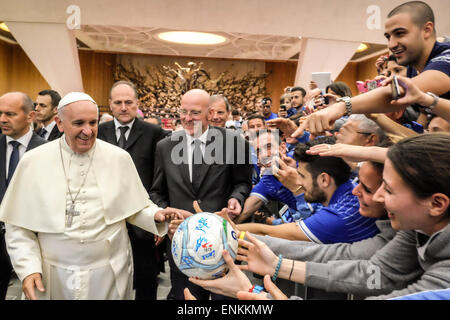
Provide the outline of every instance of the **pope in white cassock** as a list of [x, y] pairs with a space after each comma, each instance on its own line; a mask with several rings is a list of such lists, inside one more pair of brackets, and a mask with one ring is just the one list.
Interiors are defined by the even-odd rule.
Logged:
[[98, 106], [88, 94], [74, 92], [66, 95], [59, 103], [57, 122], [58, 128], [65, 133], [62, 137], [26, 153], [20, 161], [0, 207], [0, 220], [6, 223], [6, 240], [8, 252], [17, 275], [22, 282], [26, 299], [132, 299], [132, 254], [126, 226], [128, 222], [159, 236], [165, 235], [167, 231], [167, 220], [180, 215], [175, 209], [167, 208], [163, 210], [150, 201], [131, 158], [127, 152], [111, 144], [96, 139], [97, 131]]

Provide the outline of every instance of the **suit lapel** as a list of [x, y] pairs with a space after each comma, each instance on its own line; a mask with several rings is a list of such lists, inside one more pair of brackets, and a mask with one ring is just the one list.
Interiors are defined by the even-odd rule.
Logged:
[[192, 185], [189, 173], [189, 165], [190, 161], [189, 156], [187, 152], [187, 139], [185, 131], [184, 133], [182, 142], [183, 144], [182, 153], [183, 161], [180, 167], [182, 177], [185, 183], [189, 188], [191, 192], [195, 195], [195, 191]]
[[[205, 149], [204, 158], [208, 158], [212, 156], [210, 153], [210, 147], [209, 147], [211, 143], [217, 143], [217, 142], [214, 137], [218, 135], [218, 134], [221, 135], [222, 133], [221, 131], [213, 127], [209, 127], [209, 129], [207, 137]], [[211, 164], [209, 160], [209, 164], [204, 163], [201, 167], [200, 170], [200, 186], [202, 185], [211, 167], [212, 163]], [[224, 146], [225, 144], [225, 140], [223, 144]], [[211, 159], [210, 160], [215, 160], [213, 159], [215, 158]], [[218, 147], [222, 147], [222, 144], [221, 146]], [[225, 137], [222, 138], [225, 139]]]
[[0, 178], [1, 190], [5, 190], [6, 188], [6, 136], [2, 135], [0, 139], [0, 155], [1, 153], [0, 162]]
[[62, 134], [59, 130], [56, 124], [55, 124], [48, 138], [48, 141], [51, 141], [56, 139], [60, 137]]
[[128, 150], [137, 140], [143, 133], [143, 130], [142, 125], [139, 119], [136, 118], [134, 122], [127, 140], [125, 149]]
[[32, 136], [26, 150], [26, 152], [40, 145], [38, 142], [38, 135], [37, 135], [33, 132]]
[[106, 123], [105, 122], [103, 129], [103, 135], [108, 143], [110, 143], [117, 146], [118, 145], [117, 138], [115, 132], [115, 126], [114, 121], [110, 121]]

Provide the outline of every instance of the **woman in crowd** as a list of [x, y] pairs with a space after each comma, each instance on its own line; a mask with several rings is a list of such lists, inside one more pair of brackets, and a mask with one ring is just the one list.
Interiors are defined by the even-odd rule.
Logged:
[[[251, 235], [246, 235], [249, 241], [239, 240], [240, 247], [237, 259], [248, 263], [239, 268], [266, 276], [265, 285], [273, 288], [267, 275], [275, 279], [279, 277], [328, 291], [353, 293], [375, 299], [386, 299], [423, 291], [445, 289], [450, 287], [450, 212], [449, 207], [450, 199], [450, 134], [428, 134], [404, 139], [392, 146], [386, 151], [378, 152], [377, 157], [385, 158], [385, 166], [383, 172], [383, 182], [373, 198], [384, 205], [393, 228], [399, 230], [393, 239], [369, 257], [350, 260], [336, 260], [325, 262], [306, 262], [287, 258], [276, 254], [265, 244]], [[224, 278], [208, 281], [192, 279], [194, 283], [207, 287], [211, 290], [220, 290], [222, 294], [244, 298], [250, 297], [242, 291], [249, 292], [249, 281], [243, 281], [244, 274], [234, 267]], [[230, 264], [230, 260], [225, 252], [226, 261]], [[286, 298], [278, 292], [277, 297]], [[267, 298], [263, 293], [258, 297]]]

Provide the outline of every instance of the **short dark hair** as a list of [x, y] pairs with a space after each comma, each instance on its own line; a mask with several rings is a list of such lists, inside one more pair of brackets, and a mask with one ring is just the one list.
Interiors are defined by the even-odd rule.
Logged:
[[296, 87], [292, 87], [290, 90], [291, 93], [295, 91], [301, 91], [303, 97], [305, 97], [306, 93], [306, 90], [303, 88], [298, 86]]
[[53, 108], [57, 107], [61, 99], [61, 97], [59, 93], [57, 91], [49, 89], [47, 89], [39, 92], [38, 95], [42, 96], [49, 95], [51, 98], [51, 104]]
[[420, 27], [424, 26], [427, 22], [433, 22], [433, 30], [435, 34], [435, 26], [434, 28], [435, 20], [434, 14], [432, 9], [429, 5], [424, 2], [420, 1], [410, 1], [400, 5], [396, 7], [389, 13], [387, 17], [389, 18], [400, 13], [408, 13], [411, 17], [412, 22], [417, 26]]
[[328, 89], [330, 89], [334, 92], [341, 97], [348, 96], [348, 97], [352, 97], [352, 93], [350, 88], [345, 82], [337, 81], [338, 82], [334, 82], [327, 86], [325, 92], [328, 92]]
[[322, 173], [326, 173], [332, 177], [338, 187], [349, 180], [351, 173], [351, 169], [347, 163], [342, 159], [337, 157], [329, 156], [310, 155], [306, 153], [312, 146], [325, 143], [328, 144], [335, 144], [335, 137], [329, 136], [331, 137], [320, 137], [306, 143], [301, 143], [296, 146], [294, 152], [294, 159], [299, 162], [302, 162], [307, 164], [306, 168], [311, 174], [314, 180]]
[[240, 115], [239, 111], [235, 109], [232, 111], [232, 115]]
[[423, 199], [428, 197], [435, 193], [443, 193], [450, 197], [450, 184], [448, 183], [450, 179], [450, 135], [446, 133], [429, 133], [415, 136], [403, 139], [390, 147], [387, 153], [387, 158], [392, 162], [394, 169], [419, 199]]
[[267, 101], [270, 101], [272, 104], [272, 99], [269, 97], [264, 97], [261, 102], [263, 105], [267, 103]]
[[258, 119], [262, 120], [265, 125], [265, 120], [264, 116], [260, 115], [262, 114], [256, 113], [254, 113], [252, 114], [251, 115], [247, 117], [247, 122], [251, 120]]

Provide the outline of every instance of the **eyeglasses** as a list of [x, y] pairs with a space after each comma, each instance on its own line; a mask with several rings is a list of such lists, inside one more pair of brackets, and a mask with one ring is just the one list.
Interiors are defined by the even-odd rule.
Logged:
[[192, 117], [196, 117], [200, 116], [202, 112], [200, 111], [188, 111], [184, 109], [180, 109], [180, 114], [184, 116], [188, 115]]

